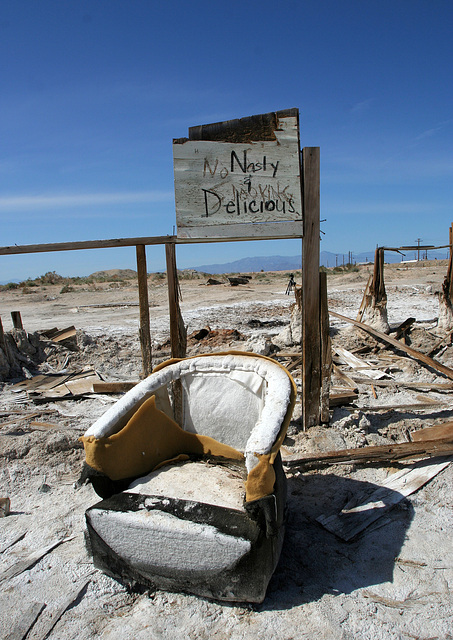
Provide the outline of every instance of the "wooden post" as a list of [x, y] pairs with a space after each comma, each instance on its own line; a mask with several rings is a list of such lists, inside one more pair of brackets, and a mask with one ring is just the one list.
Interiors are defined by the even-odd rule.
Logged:
[[452, 223], [449, 229], [449, 246], [450, 258], [452, 257], [453, 253], [453, 223]]
[[186, 331], [179, 305], [180, 293], [177, 272], [175, 249], [175, 243], [167, 243], [165, 247], [166, 251], [167, 279], [169, 303], [170, 328], [171, 350], [172, 358], [182, 358], [186, 356], [187, 338]]
[[321, 403], [320, 418], [322, 423], [329, 423], [330, 418], [329, 409], [330, 383], [331, 381], [332, 361], [332, 352], [330, 335], [327, 288], [327, 276], [326, 272], [320, 272], [320, 323], [321, 345]]
[[303, 426], [304, 430], [319, 423], [320, 419], [321, 367], [320, 312], [319, 269], [320, 252], [319, 248], [320, 228], [320, 151], [319, 147], [307, 147], [302, 150], [303, 208], [304, 222], [304, 235], [302, 243], [302, 353], [303, 357], [302, 384]]
[[[166, 243], [166, 250], [167, 280], [169, 303], [170, 330], [171, 354], [173, 358], [182, 358], [186, 356], [187, 338], [186, 328], [184, 324], [179, 304], [180, 296], [180, 292], [177, 271], [175, 248], [175, 243]], [[173, 399], [173, 412], [175, 421], [181, 426], [183, 426], [183, 392], [182, 385], [180, 380], [175, 380], [172, 385]]]
[[9, 353], [8, 346], [5, 339], [2, 321], [0, 316], [0, 348], [4, 353], [5, 356], [8, 361], [9, 359]]
[[145, 378], [152, 373], [152, 349], [150, 327], [149, 302], [148, 295], [147, 270], [146, 263], [146, 250], [145, 245], [136, 245], [137, 269], [139, 296], [140, 324], [139, 332], [142, 356], [143, 368], [143, 374]]
[[22, 321], [20, 312], [18, 311], [12, 311], [11, 314], [12, 321], [13, 323], [13, 327], [16, 329], [24, 329]]
[[375, 253], [373, 279], [370, 285], [370, 289], [373, 300], [373, 305], [382, 303], [386, 303], [387, 299], [384, 280], [384, 250], [381, 246], [375, 249]]

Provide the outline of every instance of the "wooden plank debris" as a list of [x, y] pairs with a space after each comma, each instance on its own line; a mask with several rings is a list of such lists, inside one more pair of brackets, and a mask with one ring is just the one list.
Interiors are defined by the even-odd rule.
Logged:
[[15, 392], [25, 391], [34, 399], [59, 399], [69, 397], [79, 397], [82, 395], [93, 393], [93, 384], [102, 380], [99, 375], [94, 369], [88, 368], [83, 370], [70, 373], [52, 374], [41, 374], [20, 382], [12, 386], [11, 390]]
[[370, 286], [373, 279], [373, 275], [371, 274], [370, 274], [364, 291], [362, 299], [356, 319], [358, 321], [362, 321], [364, 313], [366, 308], [370, 290]]
[[19, 621], [9, 634], [5, 638], [4, 640], [24, 640], [36, 622], [41, 613], [47, 604], [43, 603], [35, 602], [26, 609]]
[[432, 457], [453, 454], [453, 436], [417, 442], [409, 442], [352, 448], [327, 452], [310, 453], [300, 456], [287, 457], [282, 461], [286, 467], [297, 467], [306, 465], [319, 466], [326, 464], [333, 464], [345, 462], [350, 463], [387, 462], [400, 459], [412, 459], [422, 457]]
[[57, 429], [62, 429], [61, 425], [53, 423], [44, 422], [32, 421], [29, 425], [29, 427], [35, 430], [41, 431], [45, 431]]
[[348, 404], [355, 402], [358, 398], [358, 394], [352, 390], [336, 391], [332, 390], [329, 397], [329, 407], [331, 408]]
[[1, 554], [8, 549], [24, 538], [26, 534], [26, 532], [17, 535], [1, 547], [0, 548], [0, 554]]
[[[344, 372], [340, 370], [338, 366], [334, 364], [333, 365], [333, 372], [335, 376], [339, 378], [341, 382], [354, 391], [358, 390], [356, 382]], [[371, 382], [368, 379], [367, 382]]]
[[76, 536], [70, 536], [52, 543], [33, 552], [26, 557], [20, 560], [0, 574], [0, 584], [5, 581], [10, 579], [31, 568], [45, 556], [58, 546], [73, 539]]
[[61, 330], [54, 328], [48, 330], [40, 331], [41, 335], [43, 335], [54, 342], [61, 342], [69, 338], [76, 336], [76, 330], [74, 326], [71, 326]]
[[0, 517], [5, 517], [9, 515], [10, 513], [10, 499], [7, 495], [6, 497], [0, 497]]
[[428, 427], [415, 431], [410, 432], [409, 435], [412, 441], [421, 442], [425, 442], [430, 440], [441, 439], [453, 438], [453, 421], [445, 423]]
[[402, 343], [388, 335], [374, 329], [370, 326], [347, 317], [332, 311], [328, 313], [341, 320], [350, 323], [379, 339], [390, 344], [400, 350], [404, 351], [409, 355], [453, 380], [453, 370], [450, 368], [440, 363], [411, 347]]
[[139, 381], [135, 381], [123, 382], [120, 381], [116, 382], [111, 382], [99, 381], [93, 383], [93, 393], [120, 393], [128, 391], [138, 384]]
[[335, 346], [333, 349], [343, 363], [348, 365], [351, 369], [360, 370], [362, 374], [371, 378], [374, 380], [388, 376], [388, 374], [377, 369], [373, 369], [369, 363], [340, 346]]
[[35, 634], [35, 640], [45, 640], [49, 635], [65, 612], [67, 611], [72, 604], [76, 602], [89, 583], [92, 578], [85, 577], [78, 581], [61, 603], [56, 609], [50, 612], [51, 616], [41, 628], [40, 627], [39, 633]]
[[444, 459], [436, 462], [422, 461], [405, 468], [390, 476], [380, 487], [370, 494], [366, 491], [357, 494], [347, 503], [339, 513], [318, 516], [317, 520], [322, 526], [342, 539], [348, 541], [352, 540], [372, 523], [386, 513], [393, 506], [409, 495], [415, 492], [451, 463], [451, 459]]
[[352, 378], [355, 383], [364, 384], [372, 384], [379, 387], [402, 387], [431, 391], [446, 392], [453, 391], [453, 383], [447, 382], [440, 383], [436, 382], [426, 382], [400, 381], [394, 380], [390, 381], [386, 380], [372, 381], [357, 375], [352, 376]]
[[398, 340], [399, 339], [403, 336], [416, 320], [415, 318], [411, 317], [409, 317], [397, 327], [394, 331], [395, 335], [394, 334], [394, 338]]
[[398, 412], [407, 411], [419, 411], [430, 410], [435, 408], [439, 408], [447, 406], [445, 402], [429, 400], [429, 401], [408, 404], [384, 405], [375, 405], [361, 406], [360, 409], [363, 412], [387, 412], [400, 411]]

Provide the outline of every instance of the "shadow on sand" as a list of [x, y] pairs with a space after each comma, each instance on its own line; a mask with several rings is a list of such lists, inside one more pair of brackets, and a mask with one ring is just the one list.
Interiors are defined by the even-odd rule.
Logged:
[[304, 603], [317, 600], [326, 594], [349, 593], [356, 589], [376, 584], [392, 581], [395, 561], [399, 554], [414, 513], [411, 503], [405, 498], [386, 513], [390, 516], [390, 521], [384, 518], [376, 522], [350, 542], [341, 540], [321, 526], [316, 520], [319, 515], [339, 512], [352, 496], [364, 492], [371, 493], [379, 487], [375, 484], [329, 475], [302, 475], [288, 479], [288, 516], [285, 539], [279, 564], [269, 585], [266, 599], [257, 609], [264, 610], [287, 609]]

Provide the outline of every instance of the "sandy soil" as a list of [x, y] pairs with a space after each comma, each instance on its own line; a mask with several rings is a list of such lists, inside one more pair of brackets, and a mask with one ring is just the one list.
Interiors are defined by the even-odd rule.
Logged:
[[[90, 485], [78, 483], [84, 453], [77, 439], [116, 397], [104, 395], [38, 403], [23, 394], [13, 393], [10, 381], [3, 383], [0, 398], [0, 495], [11, 499], [11, 514], [0, 520], [0, 637], [6, 637], [34, 602], [47, 604], [27, 638], [42, 638], [55, 613], [73, 591], [88, 583], [47, 636], [52, 639], [133, 639], [216, 638], [249, 639], [266, 636], [286, 640], [303, 638], [442, 639], [453, 638], [453, 548], [450, 534], [453, 521], [453, 466], [449, 465], [422, 488], [394, 506], [387, 514], [349, 543], [337, 538], [317, 522], [318, 515], [337, 513], [354, 494], [380, 486], [401, 464], [356, 465], [338, 464], [319, 469], [288, 470], [288, 525], [282, 556], [262, 606], [225, 605], [182, 594], [163, 593], [129, 593], [123, 586], [94, 569], [84, 544], [84, 510], [99, 500]], [[77, 329], [77, 343], [46, 345], [47, 360], [36, 366], [43, 373], [92, 366], [107, 380], [135, 380], [140, 376], [141, 364], [138, 331], [138, 291], [134, 283], [78, 286], [64, 294], [60, 285], [0, 292], [0, 314], [5, 332], [11, 329], [10, 312], [19, 309], [27, 332], [74, 325]], [[301, 432], [298, 405], [284, 447], [284, 455], [407, 441], [408, 432], [452, 419], [453, 400], [449, 391], [411, 389], [397, 384], [383, 387], [360, 382], [356, 405], [333, 409], [330, 425]], [[189, 334], [206, 326], [221, 332], [205, 344], [192, 340], [191, 349], [251, 348], [265, 337], [270, 342], [289, 322], [293, 296], [285, 296], [288, 274], [255, 274], [248, 286], [206, 286], [203, 280], [181, 280], [182, 310]], [[438, 305], [436, 296], [446, 272], [445, 261], [388, 265], [385, 271], [390, 325], [398, 323], [413, 315], [417, 320], [408, 338], [415, 347], [453, 368], [453, 347], [437, 330]], [[449, 380], [403, 354], [376, 349], [377, 341], [332, 318], [331, 329], [333, 344], [360, 351], [359, 355], [386, 373], [388, 382], [443, 382]], [[350, 317], [356, 317], [371, 264], [349, 273], [328, 274], [329, 308]], [[156, 363], [168, 355], [168, 312], [166, 282], [150, 278], [151, 325]], [[23, 572], [4, 580], [7, 571], [33, 552], [64, 538], [69, 538]], [[22, 362], [24, 375], [35, 373], [29, 363]], [[57, 425], [48, 428], [31, 425], [34, 420]], [[236, 329], [242, 335], [227, 333], [222, 330]], [[419, 402], [421, 409], [408, 408]]]

